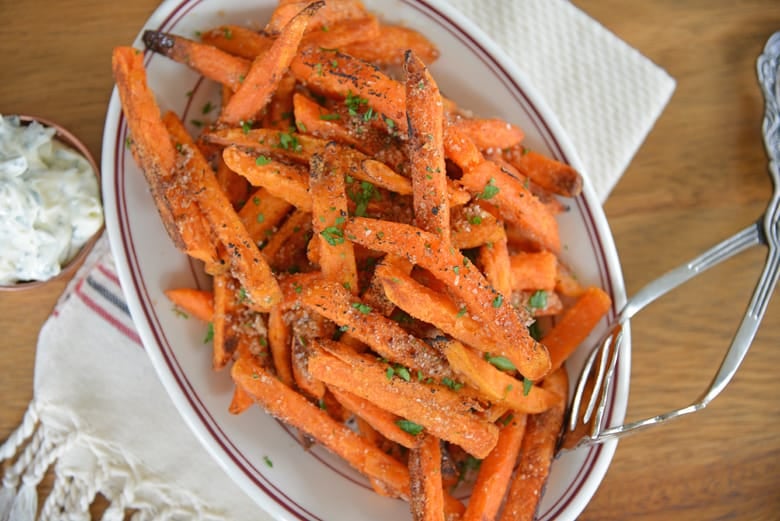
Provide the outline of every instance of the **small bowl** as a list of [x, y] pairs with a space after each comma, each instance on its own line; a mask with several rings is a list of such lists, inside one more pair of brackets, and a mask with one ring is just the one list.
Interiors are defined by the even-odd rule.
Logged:
[[[81, 248], [78, 253], [63, 266], [58, 274], [46, 280], [18, 282], [10, 285], [0, 285], [0, 291], [24, 291], [34, 289], [55, 281], [66, 279], [71, 277], [83, 262], [101, 235], [105, 225], [102, 225]], [[54, 128], [56, 132], [54, 137], [61, 143], [71, 148], [87, 160], [94, 172], [100, 188], [100, 171], [96, 161], [86, 145], [70, 131], [57, 123], [41, 117], [26, 115], [18, 115], [20, 122], [26, 124], [37, 122], [46, 127]]]

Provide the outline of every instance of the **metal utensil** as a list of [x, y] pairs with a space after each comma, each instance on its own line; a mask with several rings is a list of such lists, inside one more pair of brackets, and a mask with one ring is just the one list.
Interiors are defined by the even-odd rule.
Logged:
[[[744, 358], [754, 338], [778, 279], [780, 271], [780, 31], [770, 37], [757, 61], [757, 71], [765, 102], [765, 113], [762, 127], [765, 146], [769, 160], [769, 172], [774, 185], [773, 195], [763, 216], [742, 231], [716, 245], [689, 262], [667, 273], [647, 285], [628, 301], [615, 320], [607, 335], [598, 343], [587, 358], [576, 386], [561, 444], [561, 449], [570, 449], [605, 442], [703, 409], [728, 385]], [[749, 248], [760, 244], [769, 247], [766, 262], [745, 314], [718, 371], [707, 390], [692, 404], [657, 416], [617, 426], [604, 426], [604, 413], [622, 343], [623, 324], [653, 301], [713, 266]]]

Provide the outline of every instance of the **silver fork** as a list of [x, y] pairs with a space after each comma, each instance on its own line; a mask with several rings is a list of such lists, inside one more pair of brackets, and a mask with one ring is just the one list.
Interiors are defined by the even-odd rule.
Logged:
[[[742, 231], [716, 245], [689, 262], [669, 272], [648, 284], [629, 300], [615, 319], [614, 324], [587, 357], [577, 383], [561, 442], [561, 450], [567, 450], [608, 441], [703, 409], [728, 385], [747, 353], [756, 333], [778, 280], [780, 264], [780, 31], [770, 37], [757, 61], [758, 78], [765, 98], [765, 112], [762, 129], [769, 162], [769, 172], [774, 185], [773, 195], [763, 216]], [[646, 306], [665, 294], [708, 269], [759, 243], [768, 247], [766, 262], [747, 309], [723, 361], [708, 389], [692, 404], [663, 414], [618, 426], [604, 426], [604, 415], [623, 338], [623, 324]]]

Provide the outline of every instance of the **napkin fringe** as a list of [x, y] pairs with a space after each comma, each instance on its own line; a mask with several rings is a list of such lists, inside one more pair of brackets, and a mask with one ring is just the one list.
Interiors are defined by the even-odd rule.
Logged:
[[[40, 403], [32, 400], [19, 426], [0, 447], [0, 521], [59, 521], [65, 519], [75, 521], [88, 521], [92, 519], [90, 508], [100, 493], [107, 502], [101, 521], [199, 520], [208, 521], [224, 521], [223, 517], [208, 511], [192, 494], [163, 485], [155, 480], [138, 477], [139, 470], [116, 451], [79, 433], [75, 423], [68, 421], [68, 414], [59, 407], [55, 412], [50, 404], [42, 412]], [[54, 480], [39, 512], [37, 488], [51, 466], [54, 466]]]

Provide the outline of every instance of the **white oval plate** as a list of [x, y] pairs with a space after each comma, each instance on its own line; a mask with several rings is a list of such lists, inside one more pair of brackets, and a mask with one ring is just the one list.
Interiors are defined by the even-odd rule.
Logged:
[[[364, 479], [337, 458], [318, 447], [304, 452], [293, 432], [256, 408], [236, 417], [227, 412], [233, 389], [228, 372], [211, 371], [210, 350], [203, 342], [205, 327], [195, 320], [178, 319], [162, 291], [170, 287], [207, 287], [201, 267], [174, 249], [161, 224], [143, 176], [126, 147], [127, 129], [115, 91], [107, 111], [102, 154], [103, 190], [107, 228], [122, 287], [139, 334], [161, 380], [188, 425], [223, 468], [257, 503], [274, 517], [285, 520], [396, 521], [410, 518], [407, 503], [377, 496]], [[557, 120], [517, 67], [474, 25], [442, 1], [433, 0], [367, 0], [366, 5], [389, 21], [402, 22], [423, 32], [440, 48], [441, 56], [431, 69], [444, 94], [482, 117], [498, 116], [519, 125], [526, 133], [528, 146], [582, 169], [579, 160]], [[571, 210], [560, 219], [564, 258], [584, 282], [601, 286], [611, 295], [617, 310], [625, 300], [622, 276], [613, 240], [600, 206], [586, 178], [583, 195], [570, 202]], [[615, 443], [566, 454], [555, 460], [539, 511], [539, 520], [574, 520], [594, 494], [612, 459]], [[227, 23], [248, 24], [261, 28], [277, 1], [255, 0], [250, 7], [244, 0], [167, 0], [157, 10], [142, 29], [157, 29], [193, 38], [198, 31]], [[145, 57], [150, 84], [162, 109], [175, 111], [197, 133], [192, 121], [210, 118], [201, 111], [207, 101], [218, 101], [218, 88], [183, 66], [149, 52]], [[615, 390], [606, 412], [610, 425], [623, 421], [628, 391], [630, 348], [619, 360]], [[572, 377], [577, 374], [585, 356], [579, 351], [567, 365]], [[273, 460], [273, 468], [266, 465], [265, 458]], [[141, 49], [140, 34], [135, 46]]]

